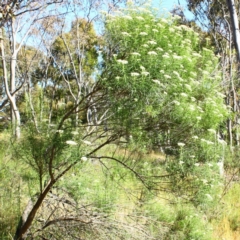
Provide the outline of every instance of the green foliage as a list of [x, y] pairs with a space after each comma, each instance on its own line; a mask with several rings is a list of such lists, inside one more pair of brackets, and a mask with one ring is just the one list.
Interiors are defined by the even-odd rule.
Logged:
[[[118, 204], [123, 202], [129, 206], [127, 216], [135, 216], [128, 222], [140, 225], [143, 230], [136, 239], [149, 239], [141, 236], [150, 236], [154, 239], [194, 239], [205, 240], [210, 239], [210, 230], [206, 226], [207, 220], [205, 216], [218, 201], [219, 187], [222, 181], [219, 175], [217, 162], [225, 155], [226, 142], [220, 140], [217, 132], [229, 115], [224, 103], [220, 85], [221, 78], [217, 67], [218, 61], [212, 49], [202, 47], [197, 33], [185, 25], [179, 25], [178, 17], [162, 16], [150, 8], [138, 8], [131, 6], [121, 12], [106, 16], [106, 29], [102, 68], [94, 94], [89, 96], [100, 112], [106, 110], [108, 131], [97, 123], [90, 131], [82, 118], [74, 124], [72, 120], [80, 112], [85, 113], [89, 106], [85, 97], [91, 90], [87, 86], [96, 66], [97, 60], [96, 46], [98, 41], [93, 25], [82, 19], [73, 22], [71, 30], [56, 38], [51, 49], [51, 57], [33, 73], [34, 85], [41, 79], [45, 79], [47, 83], [35, 87], [33, 91], [25, 95], [25, 101], [20, 108], [25, 115], [25, 123], [23, 127], [23, 137], [15, 143], [11, 158], [16, 165], [16, 158], [20, 164], [15, 178], [23, 181], [24, 188], [15, 189], [13, 196], [18, 195], [16, 202], [8, 201], [15, 206], [14, 211], [1, 224], [5, 229], [11, 218], [15, 220], [23, 208], [19, 202], [25, 196], [36, 197], [43, 192], [45, 186], [49, 186], [48, 195], [61, 194], [65, 196], [77, 205], [90, 205], [98, 211], [116, 215]], [[105, 140], [109, 143], [117, 137], [127, 143], [127, 149], [124, 153], [114, 154], [111, 147], [97, 155], [95, 151], [101, 149]], [[168, 153], [165, 163], [160, 164], [141, 154], [160, 147]], [[171, 201], [172, 205], [155, 201], [161, 190], [171, 191]], [[6, 176], [11, 170], [10, 166], [6, 171], [0, 171], [0, 179], [3, 180], [4, 199], [8, 200], [5, 192], [11, 188], [5, 179], [12, 179]], [[125, 238], [119, 235], [121, 239], [132, 239], [135, 233], [124, 229]], [[231, 221], [233, 230], [237, 228], [238, 220], [234, 215]], [[89, 239], [93, 238], [89, 229], [84, 232]], [[47, 218], [41, 222], [35, 217], [33, 224], [42, 224]], [[10, 204], [3, 204], [0, 209], [9, 209]], [[126, 157], [129, 150], [135, 153]], [[32, 48], [26, 50], [32, 56]], [[131, 197], [126, 198], [125, 193], [130, 193]], [[112, 230], [106, 226], [110, 236]], [[75, 235], [78, 229], [73, 227]], [[47, 216], [43, 209], [43, 217]], [[58, 237], [67, 232], [59, 233]], [[140, 152], [141, 158], [136, 156]], [[61, 209], [58, 216], [62, 216]], [[25, 192], [20, 196], [21, 191]]]
[[[76, 78], [74, 75], [74, 71], [76, 70], [77, 74], [80, 70], [82, 74], [85, 78], [89, 78], [93, 72], [96, 65], [98, 56], [96, 48], [98, 44], [98, 38], [91, 22], [89, 22], [85, 19], [78, 19], [73, 21], [71, 30], [69, 32], [57, 37], [53, 44], [52, 48], [52, 52], [53, 56], [59, 63], [63, 67], [67, 68], [70, 74], [69, 78]], [[68, 58], [70, 54], [72, 58], [76, 69], [74, 70], [72, 64], [71, 60]], [[80, 78], [83, 76], [79, 76]]]
[[111, 52], [106, 52], [105, 61], [106, 69], [103, 74], [103, 81], [107, 88], [110, 95], [110, 101], [116, 112], [116, 118], [131, 132], [135, 133], [134, 129], [138, 129], [138, 138], [141, 131], [143, 141], [151, 137], [152, 144], [166, 145], [167, 139], [172, 147], [176, 147], [178, 142], [186, 142], [195, 134], [202, 138], [208, 129], [216, 129], [228, 115], [219, 86], [221, 78], [217, 69], [218, 60], [211, 49], [200, 48], [198, 34], [192, 31], [189, 27], [182, 25], [178, 26], [176, 18], [169, 17], [165, 18], [158, 17], [156, 12], [144, 9], [138, 9], [134, 7], [115, 15], [108, 16], [106, 22], [106, 41], [110, 43]]
[[[116, 124], [114, 130], [125, 132], [126, 139], [130, 138], [129, 145], [135, 144], [142, 149], [150, 149], [154, 147], [161, 147], [169, 154], [175, 156], [168, 159], [166, 170], [170, 175], [176, 195], [184, 197], [200, 205], [211, 205], [209, 198], [214, 200], [219, 175], [216, 163], [224, 158], [226, 141], [219, 140], [218, 131], [221, 126], [229, 115], [229, 111], [224, 104], [224, 96], [221, 92], [221, 77], [217, 66], [218, 60], [211, 48], [202, 47], [198, 33], [185, 25], [179, 25], [178, 17], [160, 16], [151, 7], [141, 8], [130, 6], [129, 8], [111, 15], [106, 15], [106, 32], [105, 37], [108, 47], [104, 54], [104, 60], [105, 68], [102, 74], [102, 81], [109, 95], [109, 104], [115, 113], [113, 120]], [[212, 169], [207, 163], [214, 165]], [[189, 196], [185, 196], [186, 188]], [[214, 191], [214, 196], [209, 195]]]
[[18, 162], [12, 161], [11, 156], [12, 152], [11, 151], [11, 146], [9, 141], [9, 135], [5, 133], [1, 133], [0, 138], [0, 238], [4, 240], [9, 238], [9, 233], [13, 233], [18, 223], [18, 219], [20, 215], [21, 207], [24, 196], [23, 191], [22, 193], [23, 187], [23, 183], [18, 171], [17, 171], [22, 165]]
[[71, 173], [60, 181], [59, 186], [64, 188], [73, 198], [76, 202], [80, 202], [83, 204], [87, 204], [91, 203], [92, 206], [97, 209], [101, 212], [106, 212], [111, 211], [112, 213], [115, 209], [114, 206], [118, 197], [119, 191], [117, 184], [117, 182], [112, 179], [110, 173], [105, 175], [102, 170], [100, 162], [97, 160], [93, 160], [89, 159], [83, 164], [78, 164], [75, 169], [71, 171]]
[[[195, 208], [190, 205], [184, 204], [176, 204], [170, 205], [163, 201], [160, 200], [155, 202], [150, 202], [144, 205], [144, 212], [146, 217], [150, 217], [155, 219], [155, 223], [151, 226], [155, 236], [159, 238], [159, 239], [172, 240], [178, 239], [183, 240], [199, 239], [200, 240], [208, 240], [212, 239], [211, 225], [204, 219], [204, 215]], [[161, 228], [160, 232], [157, 231]]]

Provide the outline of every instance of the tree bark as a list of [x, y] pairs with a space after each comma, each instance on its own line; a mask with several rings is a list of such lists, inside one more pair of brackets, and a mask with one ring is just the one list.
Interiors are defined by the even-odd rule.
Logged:
[[31, 209], [31, 210], [28, 209], [26, 216], [22, 216], [22, 224], [19, 225], [15, 234], [14, 240], [25, 240], [27, 236], [26, 235], [27, 232], [31, 225], [39, 208], [41, 207], [42, 203], [51, 189], [55, 183], [56, 182], [55, 179], [54, 180], [50, 180], [50, 181], [43, 191], [38, 197], [36, 202]]
[[[238, 64], [239, 66], [240, 60], [240, 39], [239, 26], [237, 13], [235, 4], [234, 0], [227, 0], [227, 3], [230, 14], [232, 28], [233, 36], [233, 40], [236, 51]], [[238, 65], [238, 69], [239, 71], [239, 67]]]
[[10, 62], [10, 81], [11, 85], [9, 88], [8, 79], [7, 66], [6, 61], [4, 44], [3, 37], [3, 31], [1, 27], [0, 29], [0, 45], [2, 62], [3, 74], [4, 84], [6, 93], [11, 105], [12, 124], [14, 129], [14, 133], [16, 137], [16, 138], [20, 138], [20, 114], [18, 108], [16, 104], [15, 91], [15, 84], [16, 64], [16, 52], [13, 52]]

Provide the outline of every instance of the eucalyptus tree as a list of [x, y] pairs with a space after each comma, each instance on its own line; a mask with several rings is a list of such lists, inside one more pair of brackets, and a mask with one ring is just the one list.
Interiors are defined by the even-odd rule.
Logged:
[[194, 1], [188, 0], [188, 9], [193, 12], [197, 20], [210, 35], [210, 38], [216, 47], [216, 52], [221, 56], [220, 60], [223, 76], [224, 76], [222, 85], [226, 95], [226, 104], [232, 108], [232, 117], [228, 119], [227, 124], [228, 133], [227, 134], [230, 145], [239, 145], [239, 132], [238, 128], [239, 114], [238, 96], [239, 86], [239, 48], [240, 44], [239, 39], [239, 22], [238, 20], [239, 8], [236, 6], [240, 4], [237, 0], [233, 1], [229, 0], [225, 1], [206, 1], [202, 0]]
[[[20, 114], [16, 98], [19, 91], [22, 87], [24, 82], [26, 82], [26, 74], [20, 74], [18, 70], [19, 61], [22, 61], [18, 57], [19, 53], [22, 48], [26, 43], [40, 19], [47, 18], [51, 15], [58, 13], [53, 13], [53, 9], [51, 5], [55, 5], [53, 6], [56, 7], [64, 1], [19, 1], [4, 1], [1, 6], [1, 21], [0, 36], [2, 69], [3, 73], [3, 81], [5, 88], [5, 93], [8, 100], [11, 106], [11, 118], [15, 136], [18, 138], [20, 137], [20, 127], [21, 123]], [[24, 70], [28, 69], [32, 62], [32, 61], [27, 62], [27, 66]]]
[[[84, 5], [78, 1], [71, 1], [75, 4], [69, 5], [66, 1], [64, 7], [57, 10], [57, 4], [50, 7], [53, 15], [49, 16], [47, 11], [38, 4], [39, 9], [29, 13], [32, 21], [24, 29], [24, 35], [20, 42], [16, 43], [18, 56], [22, 57], [26, 52], [28, 57], [38, 59], [38, 64], [31, 60], [31, 64], [18, 63], [19, 72], [27, 73], [17, 77], [24, 76], [23, 80], [27, 83], [24, 102], [20, 106], [25, 109], [26, 120], [22, 128], [25, 137], [16, 142], [15, 149], [20, 156], [22, 164], [30, 167], [37, 177], [38, 184], [33, 190], [36, 194], [29, 196], [30, 200], [22, 214], [15, 235], [15, 239], [26, 239], [29, 235], [33, 238], [45, 231], [48, 225], [44, 223], [37, 233], [31, 228], [37, 220], [37, 214], [50, 192], [63, 176], [76, 166], [83, 164], [86, 159], [93, 157], [98, 150], [118, 139], [120, 135], [115, 132], [106, 132], [102, 125], [107, 110], [103, 111], [95, 122], [86, 122], [84, 119], [89, 108], [100, 106], [101, 102], [105, 102], [106, 95], [99, 83], [95, 70], [97, 62], [97, 46], [98, 38], [93, 28], [93, 20], [98, 19], [100, 6], [94, 1], [89, 1]], [[69, 17], [74, 18], [70, 31], [68, 27], [69, 19], [66, 11], [71, 11]], [[119, 1], [107, 2], [110, 11], [112, 7], [116, 7]], [[26, 39], [35, 47], [27, 46], [23, 48]], [[24, 15], [19, 15], [24, 19]], [[30, 33], [31, 37], [27, 38]]]
[[[61, 96], [57, 96], [64, 104], [72, 102], [73, 105], [78, 105], [82, 97], [91, 92], [94, 85], [94, 72], [96, 71], [98, 55], [98, 50], [100, 43], [100, 37], [98, 37], [93, 27], [93, 23], [85, 19], [77, 19], [72, 22], [71, 30], [67, 33], [63, 33], [56, 38], [49, 50], [50, 54], [49, 59], [51, 62], [52, 70], [59, 71], [61, 72], [61, 76], [57, 82], [53, 77], [52, 80], [53, 88], [57, 88]], [[76, 114], [75, 121], [75, 125], [78, 126], [79, 114]], [[90, 106], [86, 110], [90, 111], [95, 106]], [[81, 117], [86, 119], [85, 113]], [[78, 112], [78, 107], [75, 111]], [[89, 102], [90, 105], [91, 100]]]

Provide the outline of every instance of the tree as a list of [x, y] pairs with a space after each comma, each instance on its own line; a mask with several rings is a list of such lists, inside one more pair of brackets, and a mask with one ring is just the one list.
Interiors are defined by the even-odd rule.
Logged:
[[[3, 76], [3, 80], [7, 97], [11, 105], [11, 118], [15, 136], [18, 138], [20, 137], [20, 128], [21, 122], [19, 110], [17, 105], [16, 98], [17, 93], [21, 88], [25, 80], [23, 76], [18, 75], [17, 68], [18, 68], [17, 57], [18, 59], [18, 54], [24, 44], [24, 43], [33, 29], [34, 25], [39, 19], [43, 18], [47, 18], [49, 13], [46, 9], [51, 7], [49, 5], [61, 3], [63, 1], [41, 1], [41, 5], [39, 1], [32, 1], [31, 3], [27, 1], [15, 1], [6, 1], [2, 4], [1, 9], [1, 24], [0, 35], [1, 53]], [[6, 43], [10, 43], [9, 46], [9, 56], [5, 56], [6, 48]], [[3, 29], [7, 30], [6, 31], [6, 38], [8, 39], [3, 39]], [[18, 43], [17, 40], [20, 32], [23, 34], [21, 39]], [[27, 20], [28, 23], [27, 26], [25, 25]]]
[[227, 137], [229, 141], [231, 146], [235, 145], [239, 145], [239, 137], [237, 124], [239, 117], [239, 107], [237, 102], [238, 96], [239, 83], [238, 79], [239, 71], [238, 48], [239, 50], [238, 35], [238, 22], [237, 18], [238, 10], [235, 6], [234, 1], [198, 1], [194, 1], [188, 0], [188, 9], [193, 12], [197, 21], [206, 29], [211, 36], [212, 41], [216, 47], [217, 53], [221, 55], [220, 63], [222, 68], [223, 75], [224, 77], [222, 85], [226, 94], [226, 105], [229, 105], [232, 109], [232, 117], [228, 119], [227, 123], [228, 137]]
[[[106, 104], [115, 114], [108, 119], [113, 131], [121, 131], [130, 146], [137, 144], [136, 148], [148, 150], [154, 147], [161, 148], [169, 155], [175, 156], [175, 158], [169, 158], [167, 170], [172, 177], [176, 187], [181, 190], [183, 195], [187, 183], [183, 180], [195, 174], [190, 184], [193, 189], [193, 195], [188, 197], [195, 201], [203, 199], [206, 192], [206, 187], [201, 188], [196, 176], [201, 178], [202, 172], [197, 169], [201, 164], [207, 173], [208, 162], [218, 162], [220, 157], [224, 157], [224, 148], [225, 142], [219, 138], [218, 133], [223, 126], [225, 120], [228, 116], [228, 111], [224, 103], [224, 96], [221, 92], [221, 76], [217, 67], [218, 61], [211, 46], [203, 47], [199, 44], [199, 35], [186, 25], [178, 25], [178, 17], [158, 18], [157, 14], [148, 9], [141, 10], [134, 7], [120, 13], [106, 17], [106, 40], [107, 46], [104, 55], [102, 82], [107, 90], [110, 99]], [[182, 191], [181, 186], [184, 186]]]
[[[15, 234], [15, 239], [26, 239], [29, 233], [32, 237], [36, 236], [30, 230], [36, 218], [36, 215], [53, 188], [63, 176], [78, 164], [83, 164], [86, 158], [94, 157], [95, 152], [119, 138], [119, 134], [113, 133], [105, 135], [106, 131], [101, 126], [104, 114], [100, 115], [98, 121], [86, 123], [77, 117], [83, 115], [85, 115], [89, 108], [101, 103], [106, 96], [101, 90], [98, 81], [91, 80], [97, 57], [96, 41], [97, 37], [93, 29], [92, 21], [89, 16], [87, 20], [77, 17], [70, 32], [62, 33], [64, 24], [58, 19], [56, 21], [47, 14], [46, 9], [42, 13], [43, 8], [39, 7], [33, 15], [31, 19], [30, 25], [20, 43], [14, 42], [17, 49], [15, 54], [19, 53], [30, 31], [39, 36], [43, 36], [38, 43], [37, 47], [25, 47], [27, 54], [25, 57], [38, 56], [40, 64], [34, 66], [32, 59], [30, 65], [24, 65], [24, 61], [17, 65], [24, 74], [18, 74], [19, 78], [24, 76], [22, 80], [28, 84], [25, 93], [25, 103], [20, 103], [25, 105], [26, 109], [25, 113], [27, 117], [22, 129], [24, 133], [24, 137], [16, 142], [16, 151], [20, 156], [22, 162], [32, 169], [36, 175], [38, 180], [38, 186], [34, 191], [36, 192], [30, 201], [22, 215]], [[88, 13], [98, 6], [91, 4], [84, 10]], [[63, 94], [58, 99], [56, 96], [56, 90], [62, 90]], [[68, 101], [67, 107], [59, 105], [64, 100]], [[74, 6], [75, 13], [81, 13], [77, 7], [79, 3]], [[57, 26], [60, 31], [53, 32], [51, 28]], [[54, 116], [52, 113], [53, 106], [58, 108]], [[10, 37], [15, 38], [14, 31], [10, 32]], [[12, 97], [13, 92], [9, 92], [8, 98]], [[24, 50], [18, 55], [19, 56], [24, 56]], [[16, 129], [20, 131], [20, 121]], [[16, 67], [10, 71], [16, 73]], [[7, 75], [8, 68], [3, 68]], [[14, 64], [15, 58], [10, 63]], [[114, 7], [118, 3], [114, 1]], [[35, 54], [41, 50], [39, 55]], [[17, 101], [14, 99], [12, 105]], [[58, 221], [54, 221], [51, 223], [58, 223]], [[69, 93], [69, 97], [64, 95]], [[21, 18], [24, 19], [24, 13]], [[48, 18], [50, 23], [46, 22]], [[39, 83], [40, 87], [35, 84]], [[69, 217], [68, 221], [72, 222]], [[14, 76], [13, 80], [17, 80]], [[48, 110], [50, 105], [50, 113]], [[20, 142], [22, 147], [19, 147]], [[7, 85], [7, 78], [5, 82]]]

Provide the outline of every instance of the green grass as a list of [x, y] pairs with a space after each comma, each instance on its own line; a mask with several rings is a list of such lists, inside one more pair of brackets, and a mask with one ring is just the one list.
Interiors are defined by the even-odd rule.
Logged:
[[[89, 231], [85, 232], [87, 239], [120, 239], [132, 239], [132, 236], [136, 236], [136, 239], [150, 239], [150, 235], [152, 239], [175, 240], [189, 240], [193, 239], [206, 240], [212, 240], [224, 238], [228, 240], [236, 239], [240, 239], [240, 206], [239, 202], [240, 190], [240, 184], [234, 183], [230, 189], [220, 202], [212, 202], [211, 204], [203, 206], [201, 205], [197, 206], [190, 201], [186, 201], [184, 197], [170, 191], [171, 185], [167, 178], [159, 178], [152, 186], [148, 180], [146, 182], [151, 189], [151, 192], [144, 186], [136, 175], [114, 160], [106, 159], [102, 159], [101, 162], [97, 159], [91, 159], [83, 164], [79, 164], [64, 176], [55, 187], [57, 194], [67, 194], [69, 198], [81, 205], [88, 205], [91, 210], [103, 214], [107, 214], [112, 223], [116, 221], [118, 227], [122, 229], [122, 236], [117, 236], [115, 230], [109, 230], [108, 236], [101, 235], [97, 238], [94, 232]], [[0, 238], [5, 240], [10, 239], [14, 234], [20, 216], [29, 198], [35, 194], [38, 188], [38, 182], [36, 174], [25, 164], [19, 161], [16, 154], [13, 154], [6, 137], [0, 136], [0, 197]], [[136, 151], [132, 152], [120, 148], [115, 145], [111, 145], [106, 147], [96, 154], [96, 156], [111, 156], [120, 160], [134, 170], [145, 176], [166, 174], [165, 168], [165, 155], [154, 153], [140, 153]]]

